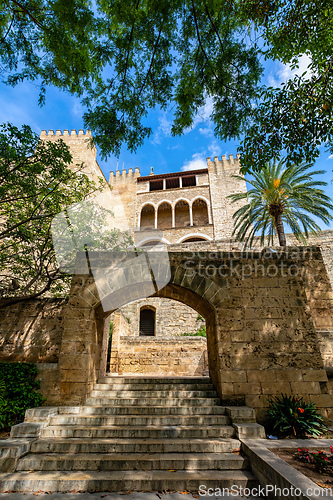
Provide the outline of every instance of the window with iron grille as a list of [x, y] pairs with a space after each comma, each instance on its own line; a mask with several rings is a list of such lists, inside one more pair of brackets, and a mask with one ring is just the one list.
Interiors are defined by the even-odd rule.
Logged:
[[155, 334], [155, 311], [151, 309], [145, 308], [140, 310], [140, 336], [154, 336]]

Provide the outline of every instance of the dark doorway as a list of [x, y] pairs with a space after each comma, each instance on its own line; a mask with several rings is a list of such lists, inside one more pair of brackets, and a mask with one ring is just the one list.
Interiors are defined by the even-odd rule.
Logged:
[[155, 334], [155, 312], [153, 309], [147, 308], [143, 308], [140, 312], [140, 336], [154, 336]]

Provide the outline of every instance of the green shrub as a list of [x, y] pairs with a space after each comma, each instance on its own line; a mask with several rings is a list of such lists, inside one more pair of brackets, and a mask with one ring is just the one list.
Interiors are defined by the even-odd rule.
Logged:
[[305, 403], [302, 397], [298, 398], [294, 396], [289, 396], [281, 394], [281, 397], [275, 397], [269, 400], [269, 406], [266, 412], [265, 419], [265, 426], [269, 432], [276, 433], [279, 435], [285, 435], [292, 434], [298, 437], [302, 437], [306, 434], [317, 436], [321, 434], [326, 428], [323, 421], [323, 417], [319, 413], [316, 408], [314, 403]]
[[5, 399], [5, 393], [6, 389], [4, 377], [0, 377], [0, 408], [4, 403]]
[[0, 429], [9, 428], [17, 421], [23, 419], [26, 409], [43, 405], [44, 399], [41, 394], [36, 392], [40, 386], [40, 382], [35, 380], [38, 373], [37, 365], [30, 363], [0, 363], [0, 377], [4, 382], [5, 388], [3, 396], [3, 401], [0, 405]]
[[196, 336], [205, 337], [206, 339], [206, 326], [202, 326], [197, 332], [186, 333], [186, 332], [180, 334], [180, 336], [192, 336], [190, 337]]

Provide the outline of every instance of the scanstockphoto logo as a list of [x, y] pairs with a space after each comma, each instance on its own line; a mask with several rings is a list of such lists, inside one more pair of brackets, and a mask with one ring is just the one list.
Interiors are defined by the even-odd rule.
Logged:
[[[303, 276], [307, 269], [304, 266], [304, 260], [310, 260], [313, 255], [313, 247], [296, 247], [294, 248], [284, 248], [277, 250], [271, 248], [242, 250], [234, 250], [211, 252], [185, 252], [185, 259], [184, 266], [188, 277], [192, 277], [195, 275], [212, 279], [217, 278], [238, 278], [242, 280], [249, 278], [274, 278], [278, 277], [287, 278], [298, 278]], [[313, 279], [309, 274], [307, 279]]]
[[[140, 241], [143, 235], [138, 232], [134, 232], [134, 242], [119, 191], [113, 190], [105, 190], [97, 195], [67, 208], [53, 219], [51, 227], [53, 243], [58, 266], [61, 271], [68, 274], [92, 274], [95, 282], [83, 291], [82, 297], [89, 302], [89, 291], [93, 294], [97, 292], [104, 311], [114, 310], [131, 301], [140, 298], [148, 298], [169, 283], [171, 274], [168, 251], [163, 239], [163, 232], [159, 230], [144, 231], [144, 240], [153, 242], [149, 247], [140, 248]], [[77, 259], [78, 252], [82, 253], [83, 259]]]
[[202, 498], [207, 498], [216, 499], [222, 497], [241, 498], [302, 498], [306, 497], [317, 498], [332, 498], [333, 488], [324, 488], [314, 485], [314, 487], [305, 488], [301, 488], [290, 485], [290, 487], [280, 487], [276, 485], [270, 484], [263, 486], [259, 485], [258, 487], [245, 487], [234, 484], [230, 488], [224, 487], [219, 487], [213, 488], [202, 485], [199, 486], [199, 496]]

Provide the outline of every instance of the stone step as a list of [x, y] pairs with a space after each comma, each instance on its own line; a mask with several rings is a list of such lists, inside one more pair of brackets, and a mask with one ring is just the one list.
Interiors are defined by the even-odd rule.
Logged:
[[144, 405], [142, 406], [136, 406], [132, 405], [130, 406], [93, 406], [59, 407], [58, 411], [60, 415], [76, 414], [83, 415], [132, 415], [189, 415], [193, 416], [198, 415], [225, 415], [225, 407], [221, 406], [192, 406], [188, 407], [184, 406], [157, 406], [153, 407]]
[[66, 416], [59, 416], [51, 417], [50, 422], [50, 426], [58, 426], [62, 425], [71, 426], [99, 426], [120, 425], [124, 427], [129, 426], [171, 426], [179, 426], [184, 425], [188, 426], [205, 425], [219, 425], [221, 426], [230, 425], [230, 418], [224, 415], [202, 415], [204, 416], [196, 415], [189, 416], [178, 415], [174, 416], [166, 415], [162, 416], [146, 415], [134, 415], [106, 416], [99, 415], [91, 416], [78, 414], [80, 415]]
[[248, 465], [248, 459], [233, 453], [203, 453], [197, 454], [193, 453], [183, 454], [179, 453], [171, 454], [148, 454], [144, 455], [133, 453], [131, 454], [68, 454], [64, 455], [58, 454], [30, 454], [24, 457], [18, 462], [17, 471], [38, 471], [42, 470], [47, 471], [80, 471], [87, 470], [91, 471], [132, 470], [214, 470], [228, 470], [245, 469]]
[[158, 491], [162, 490], [197, 491], [202, 484], [210, 488], [230, 488], [234, 485], [250, 488], [257, 486], [258, 482], [251, 472], [238, 470], [230, 471], [163, 471], [159, 470], [149, 471], [132, 471], [110, 471], [102, 472], [98, 471], [50, 472], [21, 472], [0, 475], [0, 492], [65, 492], [74, 491], [78, 492], [111, 491]]
[[211, 384], [211, 379], [208, 377], [186, 377], [182, 376], [178, 377], [173, 377], [137, 376], [108, 376], [104, 377], [100, 377], [97, 383], [101, 383], [134, 384], [186, 384]]
[[236, 439], [223, 439], [219, 438], [215, 439], [193, 439], [177, 438], [176, 440], [164, 439], [140, 439], [136, 438], [128, 439], [77, 439], [39, 439], [31, 443], [31, 453], [60, 453], [64, 454], [73, 453], [154, 453], [227, 453], [240, 451], [240, 441]]
[[213, 438], [232, 437], [236, 434], [233, 426], [138, 426], [134, 427], [112, 426], [85, 427], [77, 426], [68, 426], [62, 425], [60, 426], [48, 426], [41, 429], [40, 436], [44, 438], [65, 438], [136, 438], [169, 438], [173, 439], [178, 438], [202, 438], [209, 437]]
[[142, 384], [140, 383], [132, 384], [106, 383], [100, 383], [98, 382], [93, 385], [94, 390], [109, 390], [132, 391], [144, 391], [159, 390], [163, 391], [167, 390], [194, 391], [215, 391], [214, 385], [210, 384], [185, 384], [181, 383], [177, 384], [170, 384], [166, 383], [162, 384]]
[[163, 406], [164, 403], [167, 406], [200, 406], [202, 405], [207, 406], [220, 405], [220, 398], [185, 398], [181, 399], [173, 398], [156, 398], [152, 397], [148, 398], [106, 398], [88, 397], [86, 400], [86, 405], [104, 405], [111, 406], [109, 405], [122, 406], [129, 406], [133, 405], [138, 406]]
[[175, 390], [160, 390], [140, 391], [139, 393], [135, 390], [131, 391], [113, 390], [109, 389], [107, 390], [93, 390], [90, 394], [90, 398], [127, 398], [125, 399], [141, 397], [142, 398], [183, 398], [187, 399], [192, 398], [217, 398], [216, 390], [210, 391], [187, 391], [183, 390], [179, 391]]

